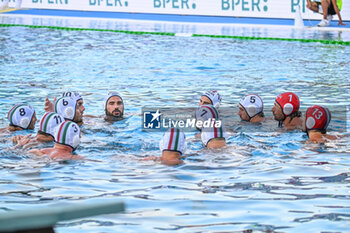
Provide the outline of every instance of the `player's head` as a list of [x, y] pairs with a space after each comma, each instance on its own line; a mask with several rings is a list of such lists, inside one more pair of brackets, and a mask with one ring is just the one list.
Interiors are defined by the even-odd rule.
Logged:
[[119, 93], [115, 92], [110, 92], [105, 96], [104, 101], [104, 108], [106, 116], [118, 118], [122, 118], [124, 113], [124, 103], [123, 99]]
[[239, 110], [238, 114], [243, 121], [249, 121], [254, 117], [260, 114], [261, 115], [263, 116], [263, 102], [261, 98], [257, 95], [255, 94], [250, 94], [245, 96], [240, 100], [239, 105]]
[[202, 128], [201, 135], [201, 140], [203, 145], [208, 148], [219, 148], [226, 145], [226, 141], [225, 143], [226, 137], [226, 133], [222, 125], [218, 126], [215, 122], [217, 121], [213, 120], [211, 125], [208, 127], [206, 127]]
[[83, 120], [83, 115], [85, 110], [83, 98], [82, 97], [78, 92], [74, 91], [67, 91], [62, 93], [62, 97], [69, 97], [76, 101], [76, 109], [78, 112], [76, 114], [76, 119], [72, 121], [78, 122], [76, 123], [81, 123]]
[[54, 139], [55, 135], [55, 130], [61, 123], [65, 121], [63, 116], [60, 115], [56, 113], [51, 112], [47, 112], [49, 113], [46, 113], [42, 116], [39, 124], [39, 128], [38, 132], [39, 134], [48, 136], [52, 138], [52, 140]]
[[72, 121], [77, 123], [81, 123], [83, 119], [83, 112], [78, 106], [78, 102], [74, 99], [70, 97], [60, 97], [55, 103], [55, 109], [54, 107], [55, 112], [61, 115], [67, 120]]
[[282, 121], [287, 117], [299, 111], [300, 103], [299, 99], [297, 95], [291, 92], [286, 92], [277, 96], [273, 107], [272, 110], [275, 120]]
[[221, 99], [222, 101], [220, 94], [216, 91], [208, 91], [202, 95], [200, 101], [199, 105], [212, 105], [216, 108], [218, 109], [221, 103]]
[[310, 107], [309, 107], [306, 112], [303, 126], [303, 130], [304, 132], [308, 132], [311, 130], [315, 130], [319, 131], [324, 134], [325, 134], [328, 126], [331, 120], [331, 114], [329, 110], [323, 106], [318, 105], [314, 105]]
[[166, 151], [170, 151], [179, 153], [180, 155], [184, 154], [187, 147], [186, 140], [186, 138], [184, 132], [177, 128], [170, 128], [169, 130], [165, 132], [159, 144], [160, 149], [162, 152]]
[[33, 129], [35, 128], [35, 124], [37, 120], [35, 111], [33, 107], [29, 104], [18, 104], [11, 108], [11, 109], [8, 113], [7, 117], [10, 123], [10, 126], [20, 127], [22, 129]]
[[219, 116], [218, 112], [214, 106], [210, 105], [200, 105], [196, 110], [195, 116], [196, 120], [196, 126], [198, 130], [201, 130], [205, 122], [211, 119], [218, 119], [219, 117]]
[[75, 123], [71, 121], [65, 121], [60, 124], [55, 130], [55, 142], [59, 144], [64, 145], [71, 147], [73, 151], [77, 148], [80, 142], [80, 130], [79, 126]]

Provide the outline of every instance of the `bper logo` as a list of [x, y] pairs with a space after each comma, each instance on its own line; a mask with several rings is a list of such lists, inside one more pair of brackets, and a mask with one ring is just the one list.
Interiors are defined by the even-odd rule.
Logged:
[[161, 114], [158, 109], [155, 113], [154, 111], [144, 112], [143, 114], [144, 120], [143, 118], [144, 125], [144, 129], [160, 129], [161, 127]]

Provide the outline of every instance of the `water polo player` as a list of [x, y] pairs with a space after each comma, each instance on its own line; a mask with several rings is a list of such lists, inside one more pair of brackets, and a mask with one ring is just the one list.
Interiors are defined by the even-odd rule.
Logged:
[[153, 160], [155, 161], [160, 160], [163, 164], [168, 165], [177, 165], [183, 163], [182, 159], [187, 147], [186, 138], [186, 137], [183, 131], [177, 128], [170, 128], [164, 134], [162, 138], [159, 143], [159, 147], [162, 153], [161, 157], [155, 156], [150, 156], [143, 159], [141, 160]]
[[18, 104], [11, 108], [11, 109], [8, 113], [7, 118], [9, 121], [9, 127], [4, 129], [8, 129], [9, 131], [26, 130], [31, 130], [35, 128], [35, 124], [37, 120], [35, 111], [33, 107], [29, 104]]
[[15, 148], [17, 148], [21, 146], [25, 149], [29, 148], [28, 147], [37, 145], [38, 143], [45, 142], [50, 142], [54, 141], [54, 133], [57, 126], [64, 122], [64, 117], [56, 113], [45, 113], [41, 118], [39, 125], [39, 129], [37, 133], [34, 137], [29, 137], [32, 135], [25, 135], [27, 136], [19, 135], [18, 135], [12, 138], [12, 142], [16, 144]]
[[[67, 91], [69, 92], [63, 92], [61, 98], [70, 98], [74, 100], [76, 105], [76, 110], [80, 113], [76, 113], [77, 117], [82, 119], [77, 119], [73, 121], [77, 123], [82, 126], [83, 122], [83, 115], [85, 110], [84, 103], [82, 96], [77, 92], [74, 91], [72, 92]], [[57, 101], [55, 96], [53, 104], [48, 98], [46, 98], [45, 103], [45, 107], [44, 107], [46, 112], [56, 112], [55, 109], [55, 105]], [[81, 114], [81, 118], [80, 116]]]
[[119, 93], [115, 92], [110, 92], [105, 96], [104, 101], [105, 121], [116, 121], [121, 120], [123, 119], [124, 111], [124, 103], [123, 99]]
[[328, 108], [318, 105], [314, 105], [310, 107], [309, 107], [306, 112], [305, 117], [303, 124], [303, 131], [307, 133], [309, 140], [309, 141], [319, 143], [325, 142], [328, 138], [332, 140], [338, 138], [336, 136], [327, 134], [327, 129], [329, 124], [331, 120], [331, 114]]
[[263, 111], [263, 102], [261, 98], [258, 95], [254, 94], [250, 94], [245, 96], [240, 100], [239, 105], [239, 110], [238, 115], [240, 116], [241, 120], [250, 122], [255, 123], [259, 123], [265, 120], [264, 114]]
[[275, 120], [279, 121], [279, 127], [283, 127], [290, 130], [293, 129], [301, 128], [302, 125], [301, 112], [299, 111], [300, 103], [299, 99], [297, 95], [291, 92], [286, 92], [286, 93], [279, 94], [275, 100], [274, 106], [273, 106], [272, 110], [274, 117]]
[[218, 109], [221, 103], [221, 99], [222, 101], [220, 94], [216, 91], [208, 91], [201, 96], [199, 105], [212, 105], [217, 109]]
[[79, 159], [82, 157], [72, 153], [78, 146], [80, 142], [80, 130], [79, 126], [75, 123], [70, 121], [65, 121], [55, 128], [55, 143], [53, 148], [35, 149], [30, 150], [29, 153], [32, 153], [38, 156], [42, 156], [46, 155], [52, 159]]
[[65, 120], [72, 121], [76, 123], [80, 126], [83, 124], [83, 117], [84, 111], [85, 109], [83, 105], [79, 105], [79, 101], [70, 97], [61, 97], [55, 101], [54, 108], [54, 112], [59, 114], [63, 116]]
[[209, 148], [215, 149], [220, 148], [226, 146], [226, 133], [222, 125], [219, 127], [217, 127], [215, 123], [214, 123], [207, 127], [203, 127], [201, 133], [201, 140], [204, 147]]
[[196, 122], [196, 127], [199, 132], [202, 128], [204, 123], [209, 120], [214, 119], [219, 119], [219, 115], [218, 112], [214, 106], [210, 105], [200, 105], [196, 110], [195, 117], [197, 124]]

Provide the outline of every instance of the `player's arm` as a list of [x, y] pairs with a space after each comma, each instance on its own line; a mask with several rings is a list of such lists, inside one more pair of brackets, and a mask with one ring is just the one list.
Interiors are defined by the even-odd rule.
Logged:
[[339, 8], [338, 7], [336, 0], [331, 0], [333, 4], [334, 8], [335, 11], [339, 19], [338, 25], [347, 25], [343, 23], [342, 20]]

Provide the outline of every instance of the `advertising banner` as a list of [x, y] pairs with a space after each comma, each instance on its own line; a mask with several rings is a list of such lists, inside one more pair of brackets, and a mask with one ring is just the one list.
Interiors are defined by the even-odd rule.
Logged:
[[[34, 8], [72, 10], [89, 11], [103, 11], [114, 12], [137, 13], [169, 14], [188, 15], [216, 16], [239, 17], [273, 18], [290, 19], [295, 18], [295, 15], [300, 9], [303, 19], [319, 19], [323, 18], [320, 14], [314, 13], [306, 8], [306, 0], [218, 0], [22, 0], [22, 8]], [[343, 20], [350, 20], [350, 2], [344, 0], [341, 12]], [[14, 6], [17, 0], [8, 0]]]

